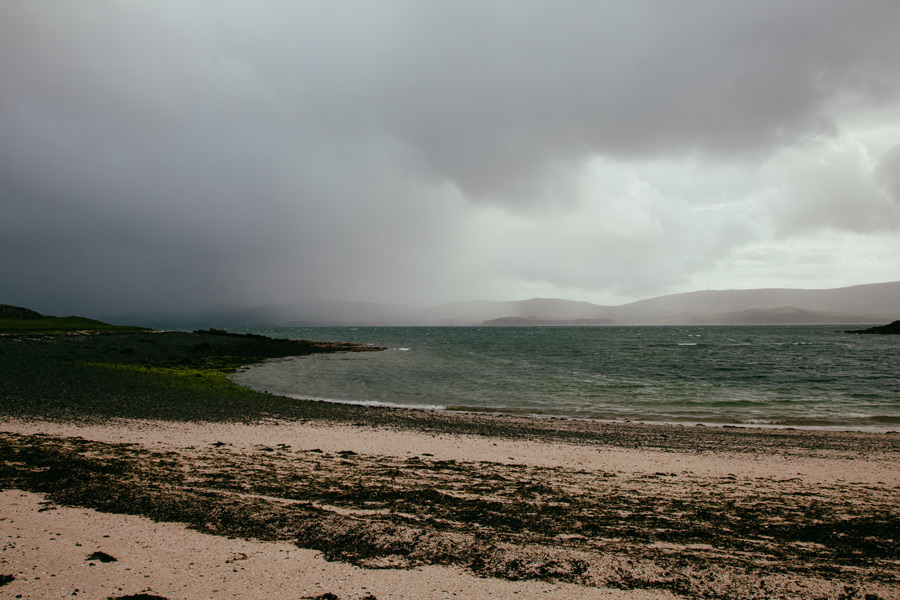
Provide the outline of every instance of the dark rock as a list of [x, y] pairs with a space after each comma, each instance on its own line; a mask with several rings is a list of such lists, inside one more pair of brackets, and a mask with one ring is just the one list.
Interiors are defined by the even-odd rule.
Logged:
[[0, 587], [12, 582], [15, 578], [13, 575], [8, 575], [2, 574], [4, 575], [0, 575]]
[[241, 334], [231, 333], [223, 329], [210, 328], [206, 330], [194, 330], [194, 334], [200, 334], [231, 337], [232, 338], [243, 338], [255, 340], [264, 340], [269, 339], [265, 336], [251, 333]]
[[861, 330], [846, 330], [845, 333], [866, 334], [900, 334], [900, 320], [896, 320], [887, 325], [874, 327]]
[[101, 551], [97, 551], [89, 555], [85, 560], [96, 560], [105, 563], [115, 562], [118, 560], [116, 558], [106, 553]]

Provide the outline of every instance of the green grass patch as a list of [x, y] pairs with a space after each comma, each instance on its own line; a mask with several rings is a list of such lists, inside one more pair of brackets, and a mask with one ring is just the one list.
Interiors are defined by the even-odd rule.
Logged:
[[231, 382], [227, 376], [241, 366], [273, 358], [328, 352], [370, 350], [356, 345], [275, 339], [252, 335], [171, 332], [123, 333], [100, 331], [83, 335], [60, 333], [0, 335], [0, 415], [70, 419], [134, 418], [212, 421], [252, 420], [277, 414], [299, 418], [343, 416], [349, 420], [352, 410], [344, 406], [292, 401], [269, 393], [250, 390]]
[[115, 364], [100, 362], [86, 362], [82, 366], [116, 371], [131, 374], [139, 379], [142, 384], [152, 385], [158, 389], [168, 389], [174, 391], [184, 391], [206, 395], [219, 396], [223, 395], [232, 396], [253, 396], [259, 393], [233, 383], [227, 377], [227, 371], [204, 367], [172, 366], [156, 366], [133, 364]]
[[114, 332], [118, 333], [151, 331], [148, 329], [139, 327], [114, 325], [83, 317], [72, 316], [68, 317], [50, 317], [38, 319], [0, 319], [0, 332], [4, 333], [27, 334], [43, 334], [57, 332], [92, 331], [101, 332]]

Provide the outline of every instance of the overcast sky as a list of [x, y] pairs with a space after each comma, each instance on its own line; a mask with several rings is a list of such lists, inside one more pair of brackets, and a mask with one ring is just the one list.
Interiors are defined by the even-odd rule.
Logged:
[[0, 301], [56, 314], [110, 315], [143, 310], [256, 305], [309, 298], [383, 301], [428, 305], [458, 300], [557, 297], [608, 304], [697, 289], [777, 287], [823, 288], [900, 279], [900, 3], [895, 0], [651, 1], [422, 1], [341, 2], [182, 0], [142, 2], [45, 0], [0, 2]]

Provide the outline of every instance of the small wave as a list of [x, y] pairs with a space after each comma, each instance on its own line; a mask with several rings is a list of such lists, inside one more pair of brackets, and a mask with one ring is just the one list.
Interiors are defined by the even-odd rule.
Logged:
[[515, 410], [503, 409], [497, 407], [483, 406], [457, 405], [449, 405], [444, 409], [451, 412], [487, 413], [488, 414], [511, 414], [515, 412]]
[[446, 407], [442, 405], [418, 404], [406, 404], [368, 400], [346, 400], [326, 398], [314, 397], [292, 394], [286, 394], [280, 393], [279, 395], [297, 400], [329, 403], [371, 407], [380, 407], [404, 409], [430, 410], [439, 411], [446, 410]]
[[699, 345], [695, 342], [685, 342], [683, 343], [679, 343], [676, 345], [681, 346], [695, 346]]
[[400, 348], [395, 348], [396, 351], [403, 351], [401, 352], [409, 351], [412, 349], [408, 347], [398, 347]]

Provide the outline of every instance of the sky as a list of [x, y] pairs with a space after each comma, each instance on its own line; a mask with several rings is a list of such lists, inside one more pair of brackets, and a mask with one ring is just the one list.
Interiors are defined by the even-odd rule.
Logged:
[[317, 299], [432, 305], [463, 300], [512, 300], [551, 297], [611, 304], [697, 289], [824, 288], [900, 280], [900, 2], [827, 0], [433, 1], [156, 0], [148, 2], [42, 0], [0, 3], [0, 301], [55, 314], [113, 315], [146, 311], [203, 310]]

